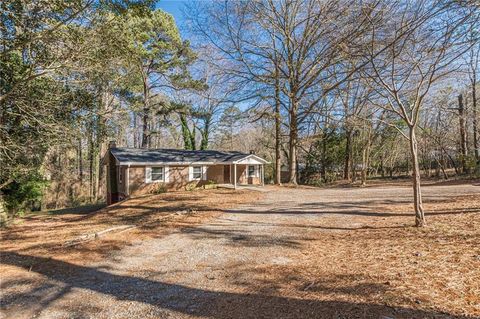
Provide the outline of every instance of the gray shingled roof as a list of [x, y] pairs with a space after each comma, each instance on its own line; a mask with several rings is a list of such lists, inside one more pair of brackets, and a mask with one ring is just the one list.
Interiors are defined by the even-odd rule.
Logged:
[[195, 162], [231, 162], [239, 160], [250, 155], [245, 153], [237, 152], [230, 152], [210, 150], [199, 150], [193, 151], [189, 150], [167, 149], [149, 149], [127, 148], [112, 148], [110, 151], [120, 163], [128, 163], [132, 164], [137, 163], [175, 163], [184, 162], [188, 163]]

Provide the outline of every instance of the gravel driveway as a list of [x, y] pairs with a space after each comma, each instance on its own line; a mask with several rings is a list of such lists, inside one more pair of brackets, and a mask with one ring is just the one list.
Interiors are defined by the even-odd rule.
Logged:
[[[339, 224], [350, 227], [348, 219], [350, 214], [381, 216], [380, 207], [394, 203], [408, 203], [411, 199], [411, 189], [406, 187], [339, 188], [334, 189], [286, 188], [268, 187], [262, 201], [238, 207], [225, 213], [203, 225], [182, 229], [166, 237], [137, 242], [115, 253], [100, 263], [82, 266], [32, 257], [34, 265], [47, 261], [50, 267], [38, 267], [25, 281], [49, 278], [26, 293], [3, 299], [2, 303], [17, 311], [14, 318], [29, 317], [33, 309], [37, 318], [232, 318], [256, 318], [266, 308], [273, 318], [323, 317], [309, 312], [315, 308], [315, 301], [270, 295], [262, 283], [261, 269], [270, 266], [287, 265], [292, 266], [301, 261], [302, 251], [309, 240], [331, 230], [321, 227], [322, 217], [326, 214], [338, 214]], [[476, 185], [426, 186], [423, 191], [425, 200], [447, 200], [451, 197], [466, 194], [480, 194], [480, 186]]]

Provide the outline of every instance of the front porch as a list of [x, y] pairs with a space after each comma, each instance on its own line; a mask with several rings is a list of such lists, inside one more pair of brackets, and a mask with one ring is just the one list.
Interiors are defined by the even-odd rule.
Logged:
[[225, 187], [236, 189], [239, 186], [264, 186], [265, 174], [264, 165], [269, 162], [253, 154], [250, 155], [235, 161], [219, 163], [209, 166], [206, 171], [206, 180], [210, 180], [216, 182], [216, 184]]
[[218, 184], [224, 186], [230, 185], [230, 187], [235, 189], [240, 186], [264, 186], [264, 164], [260, 164], [252, 161], [252, 163], [233, 163], [228, 165], [224, 165], [224, 170], [223, 183]]

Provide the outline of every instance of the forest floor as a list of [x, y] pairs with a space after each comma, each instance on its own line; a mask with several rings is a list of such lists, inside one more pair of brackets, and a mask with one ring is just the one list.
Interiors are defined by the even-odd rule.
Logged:
[[[423, 188], [428, 227], [420, 229], [413, 227], [411, 189], [402, 183], [378, 184], [363, 188], [266, 187], [267, 192], [216, 190], [170, 193], [133, 199], [91, 213], [63, 211], [46, 215], [30, 215], [2, 232], [0, 269], [1, 279], [1, 318], [320, 318], [480, 318], [480, 181], [463, 181], [446, 185], [430, 183]], [[137, 227], [107, 234], [89, 242], [70, 245], [76, 237], [124, 225], [133, 225]]]

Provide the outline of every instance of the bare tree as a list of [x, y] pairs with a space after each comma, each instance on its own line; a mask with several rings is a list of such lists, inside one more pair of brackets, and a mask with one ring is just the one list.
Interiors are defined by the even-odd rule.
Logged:
[[[362, 10], [353, 1], [284, 0], [280, 1], [267, 0], [240, 2], [227, 1], [203, 8], [204, 17], [196, 11], [190, 10], [195, 16], [193, 25], [196, 32], [215, 46], [231, 64], [228, 72], [244, 83], [255, 84], [255, 90], [247, 89], [251, 98], [274, 100], [276, 120], [283, 113], [289, 129], [289, 150], [288, 154], [290, 178], [290, 183], [297, 184], [297, 145], [299, 141], [301, 126], [320, 103], [323, 97], [354, 73], [356, 69], [341, 67], [341, 56], [353, 47], [353, 42], [368, 26], [366, 12], [371, 11], [370, 5]], [[279, 163], [279, 148], [277, 144], [277, 163]], [[264, 87], [270, 88], [266, 92], [274, 92], [265, 94]], [[276, 133], [278, 144], [280, 132]], [[276, 127], [281, 126], [276, 122]]]
[[467, 133], [466, 122], [466, 115], [464, 103], [462, 93], [458, 97], [458, 113], [459, 123], [460, 145], [460, 157], [462, 169], [462, 173], [468, 173], [467, 161], [468, 153]]
[[[418, 154], [417, 129], [424, 103], [434, 83], [453, 71], [455, 61], [468, 50], [469, 44], [465, 44], [463, 33], [459, 30], [473, 26], [468, 24], [472, 18], [476, 18], [473, 8], [469, 9], [457, 7], [456, 3], [439, 1], [405, 2], [398, 1], [391, 4], [382, 9], [386, 12], [384, 22], [381, 26], [373, 25], [368, 51], [370, 63], [369, 68], [365, 70], [365, 74], [371, 79], [376, 86], [377, 93], [381, 96], [379, 103], [381, 107], [397, 115], [407, 127], [407, 133], [401, 127], [397, 127], [399, 131], [409, 142], [413, 174], [413, 187], [415, 218], [415, 226], [424, 226], [425, 222], [420, 183], [420, 172]], [[394, 44], [382, 54], [374, 56], [377, 45], [385, 45], [386, 42]]]
[[[477, 95], [478, 75], [480, 71], [480, 43], [475, 43], [474, 41], [474, 45], [470, 51], [468, 55], [468, 73], [470, 82], [472, 102], [472, 110], [473, 137], [473, 144], [474, 152], [477, 168], [477, 170], [480, 170], [480, 147], [478, 139], [479, 130], [478, 123]], [[472, 40], [475, 41], [475, 39]]]

